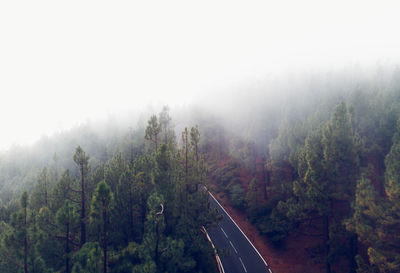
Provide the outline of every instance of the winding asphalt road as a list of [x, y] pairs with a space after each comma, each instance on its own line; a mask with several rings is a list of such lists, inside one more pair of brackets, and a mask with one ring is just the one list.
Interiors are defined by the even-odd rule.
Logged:
[[[256, 249], [237, 225], [218, 202], [210, 192], [210, 204], [212, 208], [217, 208], [218, 212], [224, 216], [218, 227], [208, 230], [208, 233], [213, 243], [219, 251], [219, 254], [223, 268], [225, 273], [272, 273], [272, 271]], [[226, 248], [231, 255], [223, 255], [220, 251]]]

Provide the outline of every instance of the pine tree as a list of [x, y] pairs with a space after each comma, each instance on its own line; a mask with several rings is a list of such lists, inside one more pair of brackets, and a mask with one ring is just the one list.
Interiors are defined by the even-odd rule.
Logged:
[[168, 106], [163, 106], [162, 110], [159, 115], [159, 121], [161, 129], [164, 135], [164, 143], [167, 144], [169, 143], [170, 139], [170, 128], [171, 118], [169, 114], [169, 110], [170, 110]]
[[[324, 156], [323, 165], [326, 172], [326, 179], [328, 183], [328, 192], [332, 201], [331, 205], [332, 219], [326, 218], [324, 222], [325, 229], [331, 233], [331, 228], [338, 227], [340, 234], [336, 232], [333, 234], [338, 235], [333, 238], [329, 236], [330, 245], [335, 247], [330, 249], [332, 258], [337, 253], [343, 250], [343, 246], [338, 242], [345, 237], [349, 237], [350, 245], [348, 248], [350, 253], [346, 255], [350, 258], [351, 270], [353, 273], [357, 267], [354, 258], [357, 253], [357, 238], [355, 234], [347, 234], [342, 223], [345, 217], [349, 217], [351, 213], [350, 205], [354, 199], [357, 177], [359, 174], [359, 161], [357, 153], [357, 147], [350, 117], [346, 104], [342, 101], [336, 108], [330, 120], [323, 131], [322, 143], [324, 150], [323, 152]], [[339, 208], [336, 204], [343, 204], [343, 208]]]
[[386, 272], [390, 273], [399, 272], [400, 268], [400, 256], [399, 252], [400, 244], [400, 237], [398, 231], [400, 224], [400, 117], [397, 123], [397, 128], [392, 140], [392, 146], [385, 160], [386, 169], [385, 176], [385, 190], [387, 198], [383, 200], [379, 200], [372, 187], [367, 185], [360, 189], [358, 193], [356, 205], [356, 212], [353, 218], [357, 225], [355, 225], [356, 231], [368, 246], [368, 252], [369, 262], [372, 267], [376, 267], [381, 272]]
[[198, 152], [200, 139], [200, 134], [197, 124], [196, 127], [192, 127], [190, 133], [190, 143], [192, 148], [193, 146], [195, 155], [196, 163], [199, 162], [199, 150]]
[[257, 180], [258, 179], [254, 178], [250, 181], [248, 190], [246, 196], [246, 198], [247, 208], [249, 212], [250, 215], [252, 211], [254, 211], [258, 206], [258, 197], [259, 193], [257, 187]]
[[70, 255], [71, 249], [70, 245], [71, 243], [71, 231], [74, 224], [77, 220], [77, 216], [74, 211], [73, 207], [71, 205], [67, 200], [64, 204], [64, 206], [59, 209], [56, 216], [57, 222], [64, 230], [65, 242], [64, 253], [65, 251], [65, 272], [68, 273], [70, 272], [70, 259], [71, 253]]
[[49, 208], [50, 199], [49, 194], [50, 174], [47, 168], [45, 166], [39, 174], [37, 180], [37, 184], [36, 184], [32, 194], [31, 200], [31, 206], [38, 210], [44, 206]]
[[158, 147], [158, 138], [159, 134], [161, 131], [161, 126], [157, 119], [157, 115], [153, 115], [148, 122], [148, 125], [145, 131], [145, 139], [149, 141], [153, 142], [154, 146], [154, 151], [156, 151]]
[[81, 178], [81, 189], [78, 191], [75, 190], [75, 192], [79, 192], [81, 195], [81, 214], [80, 218], [81, 232], [81, 238], [80, 242], [81, 248], [86, 241], [86, 216], [85, 195], [85, 178], [88, 171], [88, 167], [89, 155], [86, 155], [86, 154], [80, 146], [78, 146], [75, 151], [75, 153], [73, 157], [74, 162], [77, 164]]
[[27, 230], [28, 226], [27, 221], [27, 215], [28, 199], [28, 195], [26, 191], [22, 194], [20, 203], [23, 211], [23, 221], [24, 245], [24, 272], [27, 273], [28, 273], [28, 237]]
[[[293, 190], [296, 199], [290, 199], [280, 206], [285, 210], [288, 217], [296, 221], [302, 221], [321, 218], [322, 222], [321, 234], [324, 239], [324, 245], [326, 272], [330, 273], [332, 264], [338, 255], [346, 249], [351, 260], [353, 272], [355, 268], [355, 262], [354, 257], [357, 253], [356, 244], [357, 240], [354, 234], [347, 233], [342, 223], [351, 213], [350, 205], [354, 199], [355, 188], [358, 172], [358, 159], [350, 117], [346, 105], [342, 102], [336, 108], [329, 121], [322, 130], [317, 129], [309, 134], [305, 142], [305, 146], [303, 151], [305, 162], [299, 161], [299, 171], [300, 175], [306, 170], [303, 178], [294, 183]], [[343, 242], [349, 241], [349, 247], [343, 248]]]
[[106, 273], [107, 271], [107, 234], [108, 230], [107, 230], [109, 215], [113, 202], [113, 194], [110, 188], [104, 180], [99, 182], [93, 196], [92, 200], [91, 211], [91, 215], [93, 219], [101, 219], [103, 232], [103, 272]]

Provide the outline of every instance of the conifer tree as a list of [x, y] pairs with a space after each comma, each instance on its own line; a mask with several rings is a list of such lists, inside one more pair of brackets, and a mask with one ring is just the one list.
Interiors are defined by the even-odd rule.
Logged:
[[31, 206], [38, 210], [44, 206], [49, 208], [50, 199], [49, 194], [50, 174], [47, 168], [45, 167], [44, 167], [37, 177], [37, 183], [32, 193], [31, 202]]
[[249, 211], [250, 212], [255, 210], [258, 206], [258, 197], [257, 180], [258, 179], [254, 178], [250, 181], [248, 192], [247, 190], [246, 198], [247, 208]]
[[28, 196], [28, 195], [26, 191], [24, 191], [21, 197], [20, 203], [23, 211], [23, 226], [24, 246], [24, 272], [27, 273], [28, 273], [28, 234], [27, 227], [28, 229], [27, 218]]
[[[351, 216], [351, 204], [354, 199], [357, 177], [359, 174], [359, 161], [357, 151], [357, 147], [350, 117], [346, 104], [343, 102], [337, 106], [328, 124], [324, 127], [322, 141], [324, 158], [323, 165], [326, 172], [326, 178], [328, 185], [329, 196], [332, 201], [331, 205], [332, 219], [326, 218], [324, 222], [325, 229], [332, 234], [331, 228], [337, 227], [339, 231], [334, 233], [336, 237], [329, 236], [329, 240], [335, 248], [330, 250], [332, 258], [338, 252], [343, 250], [343, 246], [338, 242], [348, 235], [350, 243], [348, 256], [350, 260], [351, 267], [351, 271], [355, 272], [356, 266], [354, 258], [357, 253], [357, 238], [355, 234], [347, 234], [342, 223], [345, 217]], [[343, 204], [342, 209], [335, 204]]]
[[107, 230], [109, 215], [113, 202], [113, 194], [110, 188], [104, 180], [99, 182], [93, 196], [92, 200], [91, 213], [92, 219], [98, 219], [102, 222], [103, 242], [103, 272], [106, 273], [107, 271], [107, 234], [108, 230]]
[[168, 106], [163, 106], [162, 110], [159, 115], [159, 120], [160, 126], [164, 136], [164, 143], [167, 144], [169, 143], [170, 139], [170, 128], [171, 118], [169, 114], [169, 110], [170, 110]]
[[355, 206], [355, 213], [353, 217], [353, 227], [362, 241], [366, 243], [368, 247], [368, 251], [369, 265], [363, 262], [360, 256], [358, 259], [360, 264], [365, 268], [376, 269], [380, 272], [386, 272], [390, 273], [399, 272], [400, 268], [400, 256], [399, 252], [400, 246], [400, 237], [398, 231], [400, 224], [400, 117], [397, 123], [397, 128], [392, 140], [392, 146], [388, 154], [385, 159], [386, 170], [385, 175], [385, 191], [387, 198], [380, 200], [377, 196], [377, 194], [372, 186], [366, 182], [360, 183]]
[[89, 155], [86, 155], [86, 154], [80, 146], [78, 146], [75, 151], [75, 153], [73, 157], [74, 162], [77, 164], [79, 171], [81, 179], [81, 186], [80, 190], [72, 190], [81, 194], [81, 201], [80, 199], [81, 207], [80, 223], [81, 229], [81, 238], [80, 242], [81, 248], [86, 241], [86, 216], [85, 193], [85, 178], [88, 171], [88, 167]]
[[[324, 249], [326, 272], [330, 273], [332, 263], [340, 253], [347, 249], [352, 265], [352, 271], [355, 271], [356, 240], [354, 234], [347, 234], [342, 221], [351, 214], [350, 205], [354, 199], [355, 188], [358, 172], [358, 159], [350, 117], [345, 104], [341, 103], [336, 108], [329, 121], [322, 130], [317, 129], [309, 133], [303, 150], [305, 162], [299, 160], [299, 164], [306, 165], [299, 170], [299, 175], [305, 171], [304, 177], [294, 183], [293, 188], [295, 199], [289, 199], [286, 203], [281, 205], [288, 217], [296, 221], [304, 221], [320, 217], [322, 221], [322, 228], [320, 233], [324, 240]], [[343, 248], [343, 242], [350, 241], [349, 247]]]
[[192, 127], [190, 133], [190, 141], [191, 145], [194, 149], [195, 156], [196, 162], [196, 163], [199, 162], [199, 150], [198, 152], [200, 139], [200, 134], [197, 124], [196, 127]]
[[59, 209], [56, 216], [57, 223], [64, 229], [65, 243], [64, 251], [65, 253], [65, 273], [69, 273], [71, 268], [70, 264], [71, 240], [71, 231], [73, 227], [73, 226], [77, 219], [77, 215], [75, 213], [73, 208], [70, 203], [67, 200], [64, 204], [64, 206]]
[[154, 146], [154, 151], [156, 151], [158, 147], [158, 138], [159, 134], [161, 131], [161, 127], [160, 123], [159, 123], [156, 115], [153, 115], [148, 122], [148, 126], [146, 127], [145, 134], [145, 139], [149, 141], [153, 142]]

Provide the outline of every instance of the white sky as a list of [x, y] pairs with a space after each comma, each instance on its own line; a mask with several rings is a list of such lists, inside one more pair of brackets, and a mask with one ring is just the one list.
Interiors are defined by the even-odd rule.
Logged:
[[211, 95], [221, 89], [278, 71], [289, 69], [302, 69], [322, 65], [327, 66], [345, 63], [369, 63], [378, 61], [398, 62], [400, 55], [399, 15], [400, 5], [394, 1], [282, 1], [180, 1], [30, 1], [0, 1], [0, 128], [0, 150], [12, 144], [31, 143], [42, 135], [69, 128], [88, 119], [95, 119], [116, 112], [155, 103], [167, 103], [171, 105], [192, 103], [197, 96]]

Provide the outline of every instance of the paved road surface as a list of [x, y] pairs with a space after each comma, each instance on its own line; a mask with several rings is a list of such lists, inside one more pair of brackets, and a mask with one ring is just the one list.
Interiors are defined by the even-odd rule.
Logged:
[[229, 249], [231, 255], [226, 256], [219, 254], [225, 273], [272, 273], [267, 264], [255, 248], [218, 202], [210, 193], [210, 203], [211, 207], [216, 208], [224, 216], [218, 227], [208, 230], [209, 235], [217, 249]]

